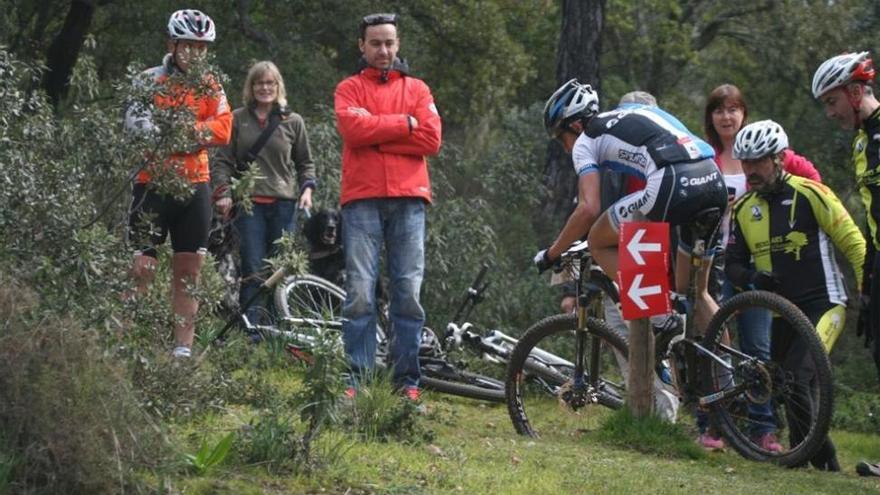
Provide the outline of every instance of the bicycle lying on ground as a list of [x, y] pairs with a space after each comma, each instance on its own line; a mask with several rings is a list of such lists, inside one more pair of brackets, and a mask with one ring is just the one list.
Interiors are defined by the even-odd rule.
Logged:
[[[733, 448], [746, 458], [789, 466], [801, 465], [813, 456], [821, 446], [828, 432], [833, 405], [830, 363], [813, 325], [800, 309], [779, 295], [764, 291], [747, 291], [730, 298], [722, 304], [705, 329], [697, 329], [687, 313], [693, 306], [697, 270], [693, 269], [683, 317], [686, 329], [684, 337], [658, 356], [671, 370], [671, 385], [684, 405], [694, 405], [707, 412], [712, 423]], [[617, 289], [608, 277], [594, 267], [585, 242], [568, 250], [560, 260], [561, 269], [571, 271], [577, 283], [577, 315], [558, 315], [541, 320], [528, 329], [514, 349], [508, 367], [506, 389], [509, 414], [517, 432], [530, 436], [579, 427], [581, 415], [587, 405], [598, 404], [613, 408], [622, 406], [625, 395], [625, 375], [613, 354], [626, 357], [627, 346], [623, 336], [587, 311], [600, 302], [603, 291], [618, 303]], [[807, 348], [807, 357], [815, 368], [810, 397], [804, 397], [802, 384], [796, 383], [795, 370], [786, 369], [779, 363], [743, 352], [740, 344], [743, 335], [751, 329], [738, 327], [737, 314], [757, 308], [771, 312], [775, 318], [782, 318]], [[716, 209], [700, 212], [686, 228], [691, 230], [693, 239], [704, 239], [709, 228], [716, 224], [721, 212]], [[789, 438], [794, 443], [780, 453], [764, 449], [754, 433], [768, 427], [776, 428], [780, 438]], [[537, 391], [525, 377], [539, 372], [548, 385], [556, 387], [556, 400], [562, 409], [576, 414], [560, 414], [560, 408], [548, 400], [544, 391]], [[571, 356], [571, 365], [561, 365], [537, 359], [531, 351], [538, 345], [561, 356]], [[692, 261], [698, 267], [706, 242], [697, 240]], [[772, 409], [772, 421], [755, 411]], [[796, 418], [809, 418], [807, 425]]]
[[[275, 307], [279, 317], [277, 324], [259, 325], [249, 322], [244, 313], [252, 301], [246, 302], [235, 317], [218, 334], [217, 339], [222, 339], [233, 326], [240, 323], [249, 333], [257, 332], [265, 339], [281, 339], [285, 341], [287, 350], [298, 359], [311, 360], [310, 352], [321, 333], [327, 331], [342, 332], [342, 305], [345, 299], [345, 293], [343, 289], [325, 279], [309, 274], [286, 276], [284, 269], [279, 269], [264, 282], [254, 299], [263, 294], [273, 293]], [[449, 362], [443, 345], [429, 328], [424, 328], [422, 338], [423, 344], [420, 350], [421, 383], [424, 388], [465, 397], [497, 402], [504, 402], [504, 381], [463, 369], [462, 363]], [[377, 367], [385, 367], [387, 352], [388, 335], [383, 324], [387, 320], [383, 315], [377, 325]], [[480, 337], [469, 330], [470, 324], [456, 319], [451, 325], [464, 330], [455, 334], [470, 345], [475, 345]], [[504, 353], [508, 350], [487, 340], [479, 346], [486, 352]], [[468, 297], [462, 307], [473, 297], [482, 293], [471, 288], [468, 292]]]

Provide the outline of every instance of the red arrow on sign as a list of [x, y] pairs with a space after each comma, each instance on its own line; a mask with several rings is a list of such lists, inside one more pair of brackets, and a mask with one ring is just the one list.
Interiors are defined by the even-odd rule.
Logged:
[[668, 265], [669, 239], [669, 223], [623, 223], [621, 227], [618, 251], [619, 255], [619, 265], [618, 280], [621, 290], [621, 307], [624, 319], [631, 320], [642, 318], [657, 314], [665, 314], [670, 311]]
[[668, 264], [669, 240], [669, 224], [658, 222], [634, 222], [621, 224], [619, 243], [619, 269], [623, 271], [631, 270], [644, 271], [646, 267], [653, 267], [667, 270]]
[[647, 231], [646, 229], [638, 229], [626, 247], [636, 264], [641, 265], [647, 264], [642, 256], [642, 252], [661, 252], [661, 243], [655, 242], [641, 242]]
[[642, 285], [643, 280], [645, 275], [642, 273], [635, 274], [635, 276], [627, 292], [627, 294], [640, 310], [646, 310], [649, 308], [648, 304], [644, 302], [644, 297], [661, 294], [662, 290], [662, 284], [650, 285]]
[[638, 273], [624, 272], [619, 272], [619, 283], [621, 288], [620, 297], [622, 314], [624, 319], [633, 320], [659, 314], [668, 314], [671, 310], [668, 292], [669, 279], [666, 273], [660, 270], [652, 270], [647, 272]]

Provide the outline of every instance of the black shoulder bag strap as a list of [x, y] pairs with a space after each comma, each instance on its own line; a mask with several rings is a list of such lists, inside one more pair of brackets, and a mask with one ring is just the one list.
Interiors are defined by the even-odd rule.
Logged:
[[258, 154], [267, 142], [274, 131], [279, 125], [281, 121], [281, 114], [277, 111], [272, 111], [269, 117], [269, 121], [266, 127], [259, 136], [256, 142], [250, 148], [245, 156], [245, 162], [239, 162], [237, 166], [237, 172], [240, 174], [246, 171], [249, 167], [256, 159]]

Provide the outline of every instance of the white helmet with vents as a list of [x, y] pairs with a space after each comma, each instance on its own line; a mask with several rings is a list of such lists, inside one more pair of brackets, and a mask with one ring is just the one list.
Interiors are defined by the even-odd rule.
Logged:
[[837, 87], [856, 81], [866, 82], [870, 83], [874, 79], [875, 73], [872, 62], [867, 51], [856, 53], [847, 53], [833, 57], [823, 62], [815, 72], [812, 83], [812, 91], [814, 98], [818, 99], [827, 92]]
[[551, 137], [555, 137], [561, 128], [577, 118], [589, 118], [599, 113], [599, 101], [597, 92], [588, 84], [581, 84], [575, 79], [571, 79], [556, 90], [546, 103], [543, 112], [545, 129]]
[[733, 149], [733, 158], [740, 160], [753, 160], [779, 153], [789, 146], [788, 138], [782, 127], [777, 123], [771, 120], [765, 120], [746, 125], [737, 133]]
[[214, 42], [216, 37], [215, 24], [209, 16], [198, 10], [192, 9], [183, 9], [173, 13], [169, 19], [167, 28], [169, 37], [174, 40], [186, 40], [210, 42]]

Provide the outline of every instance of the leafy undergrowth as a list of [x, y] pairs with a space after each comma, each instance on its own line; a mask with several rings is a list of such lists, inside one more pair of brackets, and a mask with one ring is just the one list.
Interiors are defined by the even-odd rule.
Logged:
[[[700, 493], [743, 494], [764, 493], [878, 493], [880, 479], [859, 478], [854, 472], [855, 463], [862, 459], [880, 459], [880, 438], [875, 434], [833, 432], [845, 473], [828, 474], [810, 469], [792, 470], [746, 461], [733, 452], [703, 453], [690, 448], [689, 426], [642, 425], [651, 434], [639, 434], [624, 414], [613, 414], [601, 408], [591, 409], [582, 417], [585, 428], [550, 432], [537, 439], [518, 436], [511, 427], [505, 407], [430, 393], [425, 393], [426, 413], [410, 419], [407, 428], [420, 433], [402, 438], [364, 434], [363, 426], [356, 428], [351, 423], [357, 415], [348, 404], [340, 412], [344, 425], [321, 437], [313, 447], [332, 461], [311, 472], [270, 473], [260, 465], [229, 462], [204, 476], [187, 475], [174, 481], [174, 489], [189, 493], [407, 493]], [[228, 426], [231, 418], [217, 415], [206, 416], [196, 429], [216, 429], [219, 424]], [[241, 419], [242, 410], [233, 415]]]

